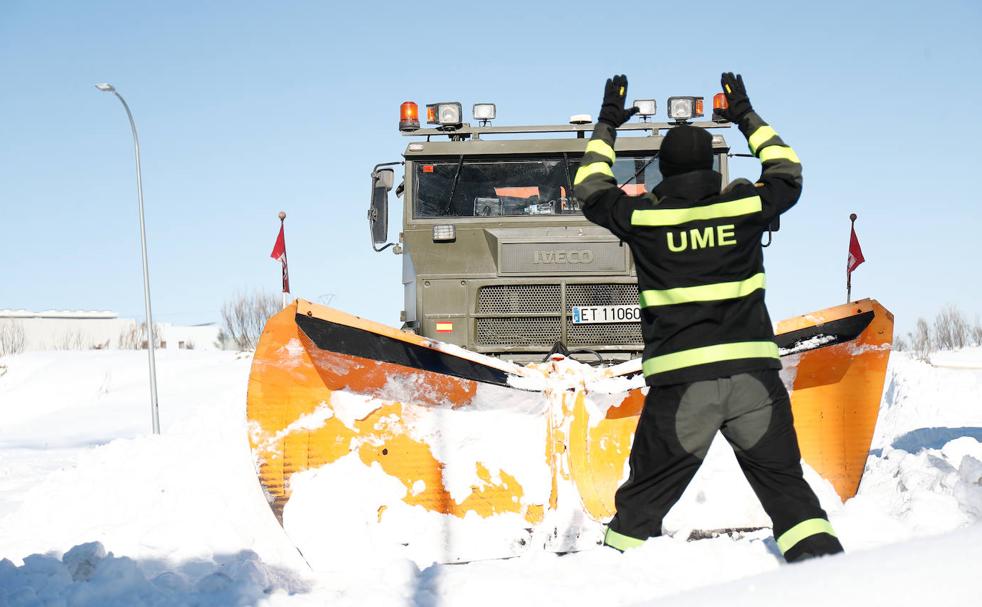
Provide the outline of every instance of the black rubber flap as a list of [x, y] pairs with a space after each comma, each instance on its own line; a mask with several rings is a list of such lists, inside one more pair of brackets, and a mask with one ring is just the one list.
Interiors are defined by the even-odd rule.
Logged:
[[776, 335], [775, 340], [780, 349], [794, 350], [809, 340], [816, 337], [826, 337], [831, 338], [813, 347], [804, 347], [791, 353], [796, 354], [803, 352], [831, 346], [856, 339], [870, 324], [875, 316], [873, 310], [810, 327]]
[[319, 349], [364, 358], [495, 385], [508, 386], [507, 373], [498, 369], [443, 352], [346, 325], [297, 313], [296, 323], [300, 329]]

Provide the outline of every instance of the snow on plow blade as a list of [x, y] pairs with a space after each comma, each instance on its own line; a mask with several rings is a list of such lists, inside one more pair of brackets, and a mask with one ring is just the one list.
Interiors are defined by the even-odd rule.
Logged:
[[[400, 331], [300, 299], [269, 320], [257, 347], [248, 388], [249, 437], [263, 490], [286, 531], [316, 569], [348, 565], [355, 545], [370, 553], [408, 557], [421, 564], [513, 556], [532, 550], [571, 551], [597, 544], [613, 508], [613, 492], [626, 476], [626, 461], [645, 394], [638, 360], [599, 370], [570, 360], [522, 367]], [[779, 327], [785, 370], [804, 459], [848, 499], [857, 490], [877, 416], [892, 336], [892, 315], [873, 300], [865, 300], [785, 321]]]

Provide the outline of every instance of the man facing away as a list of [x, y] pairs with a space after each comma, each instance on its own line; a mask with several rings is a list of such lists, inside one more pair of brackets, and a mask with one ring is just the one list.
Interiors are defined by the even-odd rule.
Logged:
[[633, 548], [660, 534], [663, 518], [680, 497], [701, 464], [718, 429], [733, 448], [742, 471], [771, 519], [778, 546], [788, 563], [843, 550], [815, 494], [803, 479], [789, 396], [779, 376], [781, 364], [764, 298], [765, 282], [761, 236], [774, 219], [795, 204], [803, 187], [798, 156], [752, 108], [741, 77], [725, 72], [721, 80], [728, 102], [724, 117], [738, 125], [764, 169], [756, 184], [740, 178], [722, 188], [721, 175], [713, 169], [712, 136], [703, 128], [688, 126], [671, 127], [661, 145], [658, 162], [664, 180], [650, 193], [633, 197], [620, 190], [612, 172], [616, 132], [637, 110], [623, 107], [628, 87], [625, 75], [607, 80], [602, 110], [573, 185], [587, 219], [608, 229], [631, 247], [637, 271], [644, 343], [643, 370], [649, 389], [631, 448], [629, 478], [615, 493], [616, 514], [609, 524], [603, 543], [618, 550]]

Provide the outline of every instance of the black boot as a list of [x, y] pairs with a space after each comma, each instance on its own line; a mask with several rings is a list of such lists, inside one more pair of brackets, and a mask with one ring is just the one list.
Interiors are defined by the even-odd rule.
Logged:
[[802, 540], [789, 549], [784, 555], [785, 560], [789, 563], [800, 562], [811, 558], [836, 554], [843, 552], [843, 547], [836, 537], [826, 533], [818, 533]]

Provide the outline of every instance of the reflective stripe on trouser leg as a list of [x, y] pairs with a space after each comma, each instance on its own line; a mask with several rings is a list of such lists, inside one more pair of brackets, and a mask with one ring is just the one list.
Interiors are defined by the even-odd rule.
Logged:
[[639, 547], [645, 543], [645, 540], [635, 538], [621, 534], [613, 530], [608, 527], [604, 537], [604, 544], [622, 551]]
[[828, 520], [821, 518], [814, 518], [800, 522], [777, 538], [777, 543], [779, 548], [783, 554], [787, 552], [801, 541], [807, 538], [820, 533], [825, 533], [837, 537], [833, 528]]

